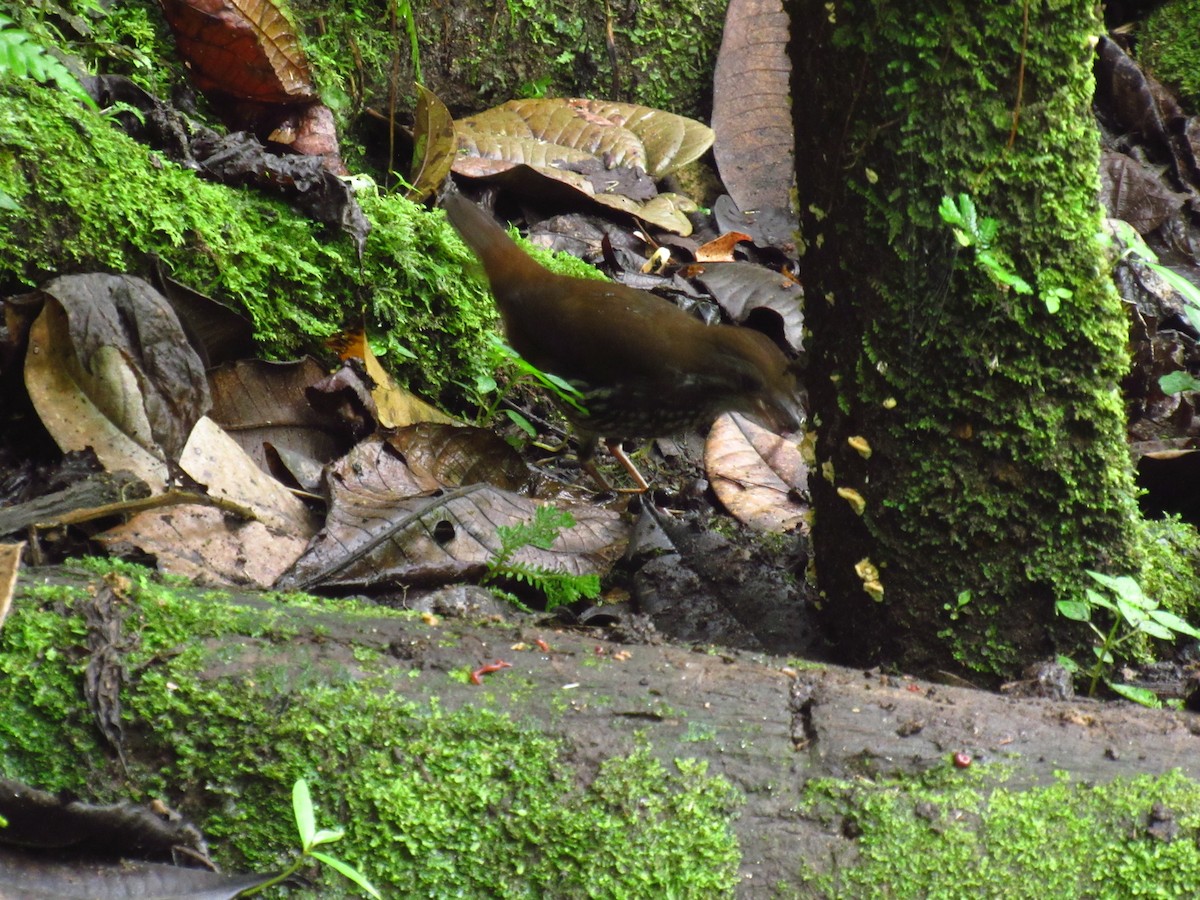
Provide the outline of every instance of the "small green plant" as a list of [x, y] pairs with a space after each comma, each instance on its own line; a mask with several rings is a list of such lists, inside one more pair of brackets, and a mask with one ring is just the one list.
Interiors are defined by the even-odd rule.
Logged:
[[552, 76], [547, 74], [539, 78], [523, 82], [518, 89], [518, 96], [522, 98], [535, 99], [546, 97], [547, 91], [552, 81]]
[[965, 608], [971, 601], [973, 593], [969, 590], [963, 590], [957, 596], [954, 603], [947, 602], [942, 607], [948, 612], [951, 620], [956, 620], [965, 612]]
[[[498, 526], [497, 531], [501, 546], [487, 566], [487, 570], [480, 582], [485, 585], [507, 577], [527, 584], [545, 594], [547, 610], [563, 605], [572, 603], [581, 598], [594, 598], [600, 594], [599, 578], [595, 574], [577, 575], [549, 570], [543, 567], [514, 562], [513, 558], [518, 551], [528, 545], [549, 551], [563, 530], [574, 527], [575, 521], [569, 512], [548, 504], [538, 507], [529, 521], [509, 526]], [[522, 602], [510, 593], [503, 592], [508, 599], [524, 609]]]
[[[995, 283], [1003, 289], [1011, 289], [1019, 294], [1033, 294], [1033, 288], [1013, 270], [1013, 263], [1001, 249], [992, 246], [998, 229], [998, 220], [988, 217], [980, 217], [973, 200], [968, 194], [960, 193], [957, 200], [948, 195], [943, 196], [938, 212], [943, 221], [950, 226], [956, 240], [962, 248], [974, 248], [976, 261]], [[1057, 312], [1063, 289], [1057, 289], [1042, 297], [1051, 313]]]
[[29, 78], [43, 84], [54, 83], [62, 90], [94, 109], [96, 104], [67, 67], [36, 41], [31, 34], [17, 27], [12, 19], [0, 14], [0, 78], [10, 75], [23, 79]]
[[[505, 398], [521, 383], [532, 384], [550, 391], [560, 402], [573, 408], [583, 415], [587, 414], [581, 392], [560, 377], [544, 372], [524, 359], [498, 335], [490, 334], [487, 338], [490, 357], [487, 368], [496, 371], [504, 370], [513, 374], [501, 387], [494, 375], [479, 375], [474, 386], [474, 392], [480, 407], [477, 424], [484, 428], [492, 422]], [[526, 417], [514, 410], [505, 410], [505, 415], [531, 437], [536, 437], [536, 430]]]
[[[1193, 328], [1200, 331], [1200, 289], [1181, 275], [1158, 262], [1158, 257], [1146, 244], [1138, 232], [1129, 224], [1120, 220], [1114, 220], [1114, 226], [1118, 237], [1125, 246], [1122, 256], [1135, 256], [1177, 291], [1184, 302], [1184, 312]], [[1159, 384], [1164, 393], [1169, 394], [1200, 390], [1200, 381], [1186, 371], [1169, 372], [1159, 378]]]
[[378, 890], [354, 867], [315, 848], [341, 839], [345, 835], [342, 830], [316, 829], [315, 818], [311, 795], [305, 779], [301, 778], [294, 784], [292, 794], [294, 815], [302, 846], [301, 855], [286, 869], [273, 879], [247, 891], [242, 892], [239, 896], [251, 896], [286, 880], [306, 863], [306, 858], [310, 857], [332, 868], [356, 884], [371, 897], [380, 898]]
[[[1115, 667], [1117, 650], [1140, 635], [1170, 641], [1181, 635], [1200, 638], [1200, 631], [1179, 617], [1159, 607], [1158, 602], [1146, 596], [1137, 582], [1129, 576], [1115, 577], [1088, 570], [1088, 575], [1107, 591], [1103, 592], [1091, 588], [1085, 589], [1085, 598], [1081, 600], [1061, 600], [1056, 603], [1056, 612], [1069, 619], [1086, 623], [1099, 638], [1100, 644], [1092, 648], [1097, 660], [1085, 674], [1089, 679], [1087, 696], [1093, 696], [1101, 679], [1116, 693], [1143, 705], [1155, 707], [1160, 705], [1157, 696], [1147, 689], [1112, 682], [1105, 674]], [[1113, 622], [1106, 632], [1092, 620], [1096, 609], [1108, 610]], [[1064, 658], [1063, 663], [1076, 671], [1079, 666]]]

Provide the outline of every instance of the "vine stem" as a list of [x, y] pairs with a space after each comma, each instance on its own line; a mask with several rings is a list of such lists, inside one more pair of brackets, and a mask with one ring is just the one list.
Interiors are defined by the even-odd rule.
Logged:
[[1023, 92], [1029, 25], [1029, 0], [1023, 0], [1023, 23], [1019, 65], [1017, 79], [1017, 96], [1013, 111], [1012, 125], [1006, 146], [1010, 151], [1014, 145], [1017, 134], [1023, 97]]

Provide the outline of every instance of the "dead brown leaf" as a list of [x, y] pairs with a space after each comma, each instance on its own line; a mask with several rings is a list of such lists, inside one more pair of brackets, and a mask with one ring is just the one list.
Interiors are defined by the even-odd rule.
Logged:
[[807, 488], [807, 469], [802, 460], [796, 442], [772, 433], [739, 414], [727, 413], [718, 418], [710, 431], [705, 448], [705, 466], [714, 491], [725, 508], [740, 521], [757, 530], [771, 532], [788, 532], [801, 525], [809, 508], [802, 498]]

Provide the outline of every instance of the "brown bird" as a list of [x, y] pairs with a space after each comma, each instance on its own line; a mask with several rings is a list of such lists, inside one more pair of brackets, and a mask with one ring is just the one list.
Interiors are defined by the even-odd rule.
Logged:
[[592, 459], [597, 439], [602, 435], [614, 456], [623, 463], [643, 492], [649, 486], [620, 449], [622, 439], [660, 437], [708, 424], [723, 411], [748, 412], [774, 428], [794, 428], [801, 420], [795, 377], [783, 352], [766, 335], [748, 328], [726, 325], [708, 326], [662, 297], [615, 283], [564, 276], [550, 272], [520, 248], [491, 216], [453, 189], [442, 200], [451, 223], [482, 262], [511, 346], [531, 364], [568, 382], [581, 392], [586, 413], [559, 403], [580, 438], [580, 464], [606, 489]]

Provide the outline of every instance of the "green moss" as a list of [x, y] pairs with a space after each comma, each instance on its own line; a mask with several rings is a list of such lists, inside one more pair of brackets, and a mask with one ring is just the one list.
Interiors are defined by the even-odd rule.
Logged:
[[1200, 535], [1194, 526], [1173, 515], [1160, 520], [1143, 520], [1140, 529], [1142, 570], [1138, 580], [1147, 596], [1157, 599], [1166, 609], [1193, 622], [1200, 622]]
[[[704, 119], [710, 111], [710, 86], [728, 0], [670, 0], [661, 4], [612, 5], [609, 19], [602, 4], [574, 4], [553, 0], [507, 0], [486, 23], [448, 26], [445, 12], [435, 7], [412, 4], [420, 54], [440, 54], [442, 59], [422, 65], [427, 70], [448, 67], [447, 78], [469, 86], [468, 93], [444, 97], [451, 105], [472, 112], [521, 96], [578, 96], [630, 101]], [[400, 109], [409, 111], [416, 102], [411, 90], [413, 71], [403, 19], [399, 22], [400, 41], [392, 34], [389, 5], [381, 0], [342, 0], [334, 4], [297, 0], [292, 4], [305, 34], [305, 46], [325, 102], [344, 118], [367, 106], [386, 107], [388, 74], [399, 65]], [[617, 56], [616, 73], [605, 44], [605, 31], [611, 20]], [[620, 96], [612, 96], [615, 82]]]
[[[737, 882], [738, 849], [729, 824], [739, 798], [726, 780], [708, 776], [703, 764], [681, 758], [666, 766], [643, 747], [604, 762], [585, 784], [567, 764], [564, 744], [493, 710], [488, 694], [458, 711], [446, 712], [436, 700], [415, 702], [399, 693], [412, 681], [374, 655], [325, 653], [323, 640], [297, 640], [299, 623], [324, 614], [317, 601], [299, 598], [289, 607], [240, 603], [213, 591], [199, 597], [163, 585], [144, 570], [120, 564], [108, 577], [127, 611], [124, 634], [137, 637], [126, 658], [128, 682], [122, 688], [125, 730], [139, 746], [127, 778], [120, 776], [93, 732], [81, 689], [86, 631], [78, 608], [88, 595], [88, 584], [22, 589], [0, 639], [0, 757], [4, 774], [53, 790], [66, 789], [100, 800], [95, 784], [135, 784], [143, 799], [160, 796], [197, 820], [227, 868], [278, 868], [295, 842], [287, 798], [295, 777], [308, 778], [322, 824], [339, 822], [348, 832], [336, 853], [362, 869], [377, 885], [414, 896], [515, 897], [729, 896]], [[357, 611], [377, 619], [393, 613], [360, 605]], [[320, 895], [335, 896], [340, 887], [331, 875]], [[337, 620], [357, 605], [343, 599]]]
[[181, 282], [243, 308], [253, 320], [257, 337], [277, 358], [321, 351], [323, 340], [364, 315], [390, 366], [435, 399], [456, 380], [471, 381], [485, 359], [484, 338], [496, 319], [491, 302], [481, 284], [460, 275], [473, 259], [440, 214], [431, 214], [397, 196], [363, 196], [363, 206], [374, 225], [360, 266], [349, 237], [323, 233], [323, 228], [255, 192], [210, 184], [125, 137], [102, 118], [73, 105], [54, 92], [32, 87], [9, 90], [0, 98], [0, 188], [20, 203], [18, 211], [0, 211], [0, 280], [8, 290], [37, 283], [60, 272], [102, 270], [147, 274], [156, 255]]
[[[975, 767], [969, 777], [957, 770], [933, 772], [919, 779], [863, 783], [830, 779], [811, 783], [806, 790], [806, 814], [840, 824], [842, 831], [857, 834], [854, 861], [832, 873], [807, 879], [828, 898], [1001, 898], [1015, 900], [1063, 897], [1120, 898], [1189, 896], [1200, 879], [1200, 852], [1195, 837], [1200, 829], [1200, 785], [1178, 772], [1156, 777], [1142, 776], [1102, 785], [1073, 783], [1064, 776], [1045, 788], [1015, 789], [1004, 786], [1004, 769]], [[1145, 831], [1154, 803], [1172, 812], [1180, 831], [1174, 839], [1160, 839]]]
[[1174, 0], [1156, 6], [1143, 21], [1138, 32], [1137, 59], [1154, 77], [1175, 89], [1183, 106], [1192, 113], [1200, 106], [1200, 6], [1200, 0]]
[[[1080, 596], [1087, 568], [1123, 575], [1141, 569], [1133, 534], [1136, 515], [1118, 383], [1127, 368], [1127, 325], [1099, 246], [1098, 143], [1089, 104], [1093, 87], [1089, 41], [1098, 31], [1093, 5], [1080, 0], [1029, 7], [1028, 42], [1024, 41], [1023, 7], [946, 1], [914, 12], [881, 3], [839, 3], [827, 38], [813, 37], [812, 44], [842, 50], [797, 62], [798, 157], [802, 165], [831, 161], [801, 183], [807, 296], [834, 300], [807, 304], [806, 322], [814, 334], [809, 396], [819, 414], [817, 462], [833, 461], [838, 485], [814, 482], [816, 564], [822, 588], [835, 601], [826, 606], [862, 649], [915, 668], [956, 663], [983, 672], [1008, 675], [1052, 649], [1046, 631], [1068, 645], [1088, 637], [1053, 618], [1053, 601]], [[959, 245], [936, 211], [943, 196], [965, 193], [1000, 225], [993, 246], [1035, 290], [1026, 296], [1003, 287]], [[883, 610], [868, 597], [853, 567], [866, 557], [879, 569]], [[862, 518], [851, 518], [837, 487], [856, 489], [868, 502]], [[975, 599], [956, 621], [944, 616], [943, 607], [967, 588]], [[815, 77], [843, 92], [800, 97], [798, 85]], [[846, 441], [864, 436], [874, 451], [869, 461], [858, 458]], [[1055, 314], [1041, 295], [1064, 289], [1072, 294]], [[824, 7], [815, 1], [795, 4], [812, 21]], [[846, 131], [832, 156], [825, 135]], [[846, 127], [843, 110], [852, 107], [862, 113]]]

